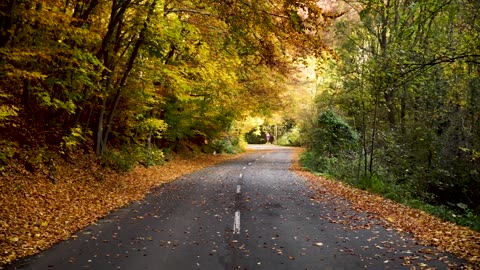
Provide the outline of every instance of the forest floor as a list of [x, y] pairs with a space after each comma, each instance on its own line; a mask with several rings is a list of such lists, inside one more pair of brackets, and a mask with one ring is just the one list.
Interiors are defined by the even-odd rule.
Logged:
[[224, 161], [238, 157], [238, 155], [215, 155], [200, 154], [185, 156], [175, 156], [164, 165], [146, 168], [138, 166], [126, 174], [120, 174], [99, 165], [98, 159], [94, 156], [80, 155], [70, 158], [70, 161], [56, 160], [54, 176], [41, 170], [32, 173], [25, 169], [23, 165], [19, 163], [10, 164], [0, 175], [0, 267], [14, 260], [34, 254], [46, 249], [61, 240], [69, 238], [73, 233], [105, 216], [113, 210], [126, 205], [133, 201], [141, 200], [153, 188], [172, 181], [181, 176]]
[[[354, 209], [367, 213], [379, 218], [385, 222], [384, 226], [390, 228], [405, 232], [412, 233], [415, 238], [423, 244], [437, 247], [438, 251], [430, 250], [432, 249], [424, 250], [425, 256], [429, 257], [439, 252], [444, 251], [450, 252], [469, 261], [472, 265], [467, 269], [480, 269], [480, 233], [468, 228], [444, 221], [423, 211], [405, 206], [372, 193], [349, 186], [339, 181], [332, 180], [303, 169], [298, 162], [302, 150], [300, 148], [295, 154], [294, 162], [292, 168], [295, 172], [308, 180], [315, 191], [315, 200], [322, 200], [322, 194], [326, 193], [345, 198], [349, 201]], [[410, 260], [406, 260], [407, 265], [411, 265], [415, 269], [413, 265], [415, 258], [411, 258]], [[348, 223], [348, 220], [334, 220], [331, 222], [341, 222]]]

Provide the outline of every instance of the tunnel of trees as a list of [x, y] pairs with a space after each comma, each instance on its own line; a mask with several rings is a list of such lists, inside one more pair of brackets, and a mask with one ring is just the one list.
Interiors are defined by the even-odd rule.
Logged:
[[[480, 2], [473, 0], [424, 0], [297, 1], [287, 0], [259, 1], [108, 0], [5, 0], [0, 3], [0, 165], [3, 171], [10, 162], [21, 162], [30, 173], [52, 167], [55, 157], [66, 158], [75, 153], [93, 154], [104, 164], [126, 171], [136, 164], [151, 165], [161, 163], [169, 153], [183, 151], [230, 152], [245, 139], [262, 144], [265, 131], [276, 130], [278, 143], [307, 146], [304, 163], [314, 169], [415, 206], [424, 203], [439, 206], [432, 211], [454, 220], [470, 217], [464, 224], [479, 229], [480, 181]], [[303, 78], [309, 64], [315, 69]], [[254, 121], [255, 117], [266, 121]]]

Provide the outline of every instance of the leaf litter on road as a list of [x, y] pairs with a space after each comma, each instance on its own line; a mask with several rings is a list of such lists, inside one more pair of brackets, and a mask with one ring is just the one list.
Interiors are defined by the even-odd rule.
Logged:
[[[37, 253], [48, 248], [58, 241], [77, 236], [72, 234], [110, 213], [113, 210], [126, 205], [131, 202], [140, 200], [154, 188], [160, 185], [173, 181], [181, 176], [226, 160], [232, 159], [239, 156], [227, 155], [202, 155], [195, 158], [175, 157], [169, 162], [161, 166], [146, 167], [137, 167], [125, 174], [119, 174], [101, 167], [94, 156], [79, 156], [75, 158], [75, 163], [69, 162], [58, 162], [56, 166], [56, 182], [54, 183], [44, 175], [31, 173], [25, 170], [16, 169], [4, 172], [0, 176], [0, 266], [11, 262], [16, 259]], [[135, 219], [145, 219], [142, 215]]]

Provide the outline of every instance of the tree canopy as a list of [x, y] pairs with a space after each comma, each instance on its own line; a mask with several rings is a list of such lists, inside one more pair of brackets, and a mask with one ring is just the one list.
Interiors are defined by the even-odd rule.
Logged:
[[313, 1], [219, 1], [119, 0], [102, 1], [94, 0], [9, 0], [0, 3], [0, 77], [3, 83], [0, 87], [0, 128], [2, 132], [3, 163], [10, 159], [18, 149], [54, 148], [63, 153], [80, 149], [91, 151], [102, 157], [108, 149], [118, 149], [123, 145], [135, 145], [151, 149], [167, 148], [175, 150], [183, 146], [201, 145], [210, 140], [227, 137], [234, 121], [250, 116], [266, 114], [283, 104], [282, 93], [286, 88], [285, 78], [292, 70], [294, 60], [307, 55], [318, 55], [328, 50], [320, 34], [339, 14], [325, 12]]
[[477, 1], [461, 0], [457, 1], [445, 0], [412, 1], [407, 0], [363, 1], [343, 1], [340, 7], [347, 14], [335, 23], [335, 48], [338, 58], [329, 60], [317, 74], [322, 80], [318, 85], [317, 107], [319, 111], [334, 110], [348, 120], [360, 134], [357, 150], [343, 154], [331, 172], [354, 182], [370, 181], [390, 197], [399, 200], [407, 200], [414, 197], [435, 205], [444, 205], [454, 212], [445, 211], [444, 217], [459, 220], [461, 215], [475, 217], [469, 208], [478, 212], [480, 179], [480, 124], [479, 96], [480, 60], [479, 17], [480, 5]]

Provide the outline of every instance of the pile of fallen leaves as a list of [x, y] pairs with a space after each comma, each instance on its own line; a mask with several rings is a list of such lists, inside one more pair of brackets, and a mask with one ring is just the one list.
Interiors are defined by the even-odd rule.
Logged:
[[0, 178], [0, 266], [19, 258], [34, 254], [49, 247], [60, 240], [68, 238], [71, 234], [104, 216], [113, 210], [136, 200], [142, 199], [152, 188], [171, 181], [180, 176], [235, 157], [222, 155], [202, 155], [195, 158], [175, 157], [165, 165], [147, 168], [138, 167], [127, 174], [121, 175], [101, 167], [93, 156], [79, 156], [74, 158], [75, 162], [60, 162], [55, 165], [56, 172], [53, 179], [51, 175], [39, 173], [33, 174], [24, 169], [20, 164], [12, 164], [8, 170], [3, 172]]
[[309, 180], [315, 190], [322, 192], [327, 192], [333, 195], [343, 197], [350, 201], [353, 207], [358, 210], [364, 212], [371, 213], [378, 216], [386, 222], [386, 225], [400, 231], [404, 231], [412, 233], [419, 240], [425, 244], [434, 246], [442, 250], [447, 251], [467, 260], [475, 267], [480, 267], [480, 233], [464, 227], [444, 221], [427, 213], [417, 209], [410, 208], [377, 195], [347, 185], [341, 182], [322, 177], [305, 170], [299, 165], [298, 160], [301, 150], [298, 150], [292, 168], [296, 173]]

